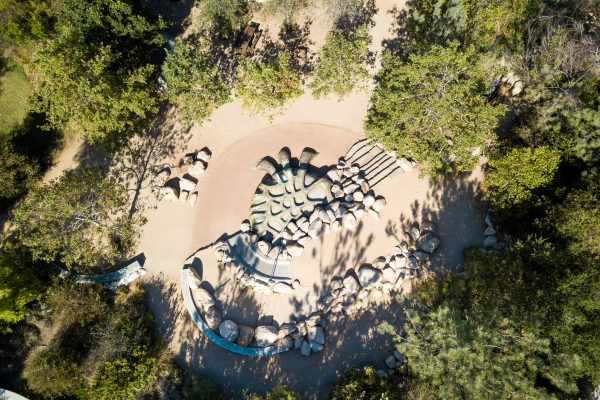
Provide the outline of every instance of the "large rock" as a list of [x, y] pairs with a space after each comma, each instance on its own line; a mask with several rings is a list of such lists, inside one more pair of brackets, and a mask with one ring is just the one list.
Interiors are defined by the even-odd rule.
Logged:
[[381, 283], [383, 276], [381, 271], [375, 268], [368, 266], [362, 266], [358, 272], [359, 282], [363, 287], [368, 288]]
[[301, 355], [306, 357], [310, 356], [311, 350], [311, 348], [309, 342], [305, 340], [303, 340], [301, 345], [300, 348], [300, 353]]
[[230, 342], [234, 342], [238, 337], [238, 324], [231, 320], [223, 320], [219, 326], [219, 333], [221, 337]]
[[239, 325], [239, 330], [238, 334], [237, 343], [242, 346], [248, 346], [252, 341], [254, 337], [254, 328], [244, 325]]
[[483, 243], [483, 246], [486, 248], [490, 248], [494, 246], [497, 242], [497, 238], [495, 235], [485, 236]]
[[294, 342], [292, 338], [288, 336], [287, 336], [276, 340], [278, 341], [274, 344], [278, 347], [282, 347], [290, 349], [290, 348], [294, 347]]
[[202, 161], [206, 162], [207, 164], [211, 157], [211, 153], [208, 150], [204, 149], [203, 149], [196, 154], [196, 159]]
[[330, 290], [332, 291], [343, 288], [344, 286], [343, 281], [338, 277], [334, 277], [331, 281]]
[[323, 227], [323, 222], [319, 219], [317, 219], [311, 223], [308, 228], [308, 235], [313, 238], [317, 237], [320, 234]]
[[347, 229], [352, 230], [356, 227], [357, 220], [353, 213], [349, 212], [348, 212], [343, 215], [341, 223], [343, 227]]
[[301, 255], [304, 249], [304, 246], [299, 243], [292, 243], [286, 246], [288, 252], [291, 257], [296, 257]]
[[404, 158], [397, 159], [396, 162], [399, 167], [406, 172], [408, 172], [412, 170], [413, 168], [413, 166], [411, 162], [407, 159], [403, 157]]
[[196, 160], [191, 164], [190, 165], [187, 172], [191, 175], [194, 176], [199, 176], [201, 175], [205, 172], [206, 168], [206, 163], [200, 160]]
[[426, 233], [426, 234], [420, 237], [417, 241], [417, 246], [424, 251], [431, 254], [436, 250], [440, 243], [440, 240], [434, 236], [430, 233]]
[[206, 309], [210, 307], [215, 305], [215, 301], [214, 297], [205, 289], [200, 287], [199, 288], [192, 290], [192, 295], [195, 301], [201, 305], [203, 309]]
[[310, 347], [313, 353], [314, 352], [318, 352], [323, 350], [324, 345], [317, 342], [310, 342]]
[[381, 197], [377, 198], [379, 199], [376, 199], [371, 208], [377, 212], [381, 212], [387, 203], [386, 202], [385, 198]]
[[179, 183], [180, 189], [182, 190], [189, 191], [189, 192], [193, 191], [196, 186], [196, 182], [184, 176], [185, 177], [180, 178]]
[[418, 269], [418, 263], [417, 259], [413, 256], [412, 255], [407, 258], [407, 267], [411, 269]]
[[222, 320], [222, 317], [220, 312], [213, 305], [206, 310], [204, 317], [205, 321], [209, 328], [213, 329], [214, 330], [218, 329], [219, 326]]
[[194, 268], [188, 268], [187, 271], [188, 276], [189, 286], [192, 289], [197, 289], [200, 287], [201, 283], [201, 278], [200, 276]]
[[355, 277], [353, 274], [350, 274], [344, 278], [343, 282], [343, 286], [347, 289], [349, 293], [356, 293], [360, 288], [360, 286]]
[[273, 345], [278, 339], [278, 330], [273, 326], [258, 326], [255, 330], [255, 338], [256, 342], [259, 347], [265, 347]]
[[292, 292], [293, 292], [293, 290], [292, 286], [284, 282], [277, 282], [273, 287], [273, 292], [279, 294], [288, 294]]
[[267, 255], [271, 249], [271, 244], [268, 242], [264, 240], [260, 240], [259, 242], [258, 240], [257, 246], [258, 250], [265, 255]]
[[248, 220], [244, 220], [240, 225], [240, 230], [245, 233], [250, 231], [251, 229], [251, 225], [249, 221]]
[[320, 344], [324, 344], [325, 342], [324, 332], [322, 327], [318, 326], [313, 326], [308, 328], [308, 335], [307, 335], [310, 342], [316, 342]]
[[493, 227], [489, 226], [485, 228], [484, 235], [484, 236], [488, 236], [495, 235], [496, 233], [496, 231]]
[[397, 278], [397, 275], [395, 271], [392, 267], [387, 267], [383, 269], [383, 280], [391, 283], [395, 283]]
[[296, 325], [291, 323], [283, 323], [280, 327], [278, 331], [278, 337], [281, 338], [288, 336], [292, 334], [298, 330]]
[[167, 201], [173, 201], [177, 200], [179, 196], [179, 192], [176, 188], [169, 186], [165, 186], [161, 188], [161, 194], [163, 199]]
[[397, 361], [394, 355], [390, 355], [385, 359], [385, 363], [388, 368], [392, 369], [396, 367], [396, 363]]

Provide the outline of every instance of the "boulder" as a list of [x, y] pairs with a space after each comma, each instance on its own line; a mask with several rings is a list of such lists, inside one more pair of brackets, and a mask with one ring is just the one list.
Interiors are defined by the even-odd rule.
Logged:
[[256, 328], [254, 333], [256, 342], [259, 347], [266, 347], [271, 345], [275, 343], [278, 339], [278, 330], [273, 326], [262, 325]]
[[239, 325], [238, 330], [238, 332], [237, 343], [242, 346], [249, 346], [252, 341], [254, 337], [254, 328], [251, 327], [246, 325]]
[[180, 178], [179, 182], [180, 190], [190, 191], [189, 192], [193, 191], [196, 186], [196, 182], [184, 176], [185, 177]]
[[198, 192], [196, 191], [189, 195], [188, 199], [190, 206], [194, 206], [197, 200], [198, 196]]
[[292, 288], [295, 289], [296, 289], [300, 287], [300, 281], [297, 279], [292, 282]]
[[308, 332], [307, 336], [310, 342], [316, 342], [320, 344], [324, 344], [325, 342], [324, 331], [322, 327], [318, 326], [313, 326], [308, 328]]
[[297, 243], [292, 243], [286, 246], [288, 252], [291, 257], [295, 257], [301, 255], [304, 249], [304, 246], [299, 243], [295, 242]]
[[421, 230], [425, 232], [433, 232], [437, 229], [435, 229], [435, 225], [432, 221], [426, 220], [422, 222], [421, 226]]
[[372, 208], [371, 208], [367, 210], [368, 215], [369, 215], [379, 221], [380, 220], [381, 220], [379, 213], [379, 212]]
[[314, 312], [309, 315], [305, 322], [307, 326], [314, 326], [318, 324], [321, 320], [321, 314], [318, 312]]
[[395, 268], [397, 269], [401, 269], [406, 267], [407, 263], [407, 258], [403, 255], [398, 255], [400, 256], [395, 256]]
[[300, 348], [300, 353], [301, 355], [306, 357], [310, 356], [311, 351], [311, 347], [308, 341], [304, 340], [303, 339]]
[[397, 159], [396, 162], [399, 167], [406, 172], [410, 172], [413, 168], [413, 166], [411, 162], [407, 159], [403, 157], [404, 158]]
[[171, 174], [171, 172], [170, 168], [165, 168], [156, 174], [154, 179], [154, 183], [159, 186], [162, 186], [169, 178]]
[[260, 240], [257, 244], [257, 247], [260, 252], [266, 255], [268, 254], [271, 249], [271, 244], [268, 242], [264, 240]]
[[188, 170], [187, 172], [191, 175], [196, 177], [202, 175], [205, 171], [207, 166], [205, 162], [200, 160], [196, 160], [191, 164], [189, 165]]
[[293, 292], [293, 290], [292, 286], [284, 282], [277, 282], [273, 287], [272, 291], [275, 293], [280, 294], [288, 294]]
[[428, 261], [430, 258], [430, 254], [428, 253], [423, 252], [419, 251], [415, 251], [413, 254], [413, 256], [418, 260], [416, 261], [423, 262]]
[[344, 193], [346, 194], [350, 194], [354, 192], [358, 189], [359, 189], [359, 185], [355, 183], [350, 183], [352, 184], [345, 185], [343, 189]]
[[180, 192], [180, 196], [179, 198], [180, 202], [186, 202], [188, 199], [190, 192], [186, 191], [187, 190], [183, 190]]
[[192, 289], [197, 289], [200, 287], [201, 281], [202, 281], [200, 276], [197, 271], [193, 268], [188, 268], [187, 271], [188, 276], [189, 286]]
[[393, 369], [396, 367], [396, 361], [397, 361], [394, 355], [391, 355], [385, 359], [385, 363], [388, 368]]
[[310, 342], [310, 347], [313, 353], [314, 352], [318, 352], [323, 350], [324, 345], [317, 342]]
[[348, 212], [343, 215], [341, 225], [345, 228], [349, 230], [353, 230], [356, 226], [357, 221], [355, 215], [350, 212]]
[[377, 370], [376, 372], [376, 376], [381, 379], [387, 379], [389, 378], [389, 374], [385, 371], [381, 370]]
[[494, 246], [497, 242], [497, 238], [495, 235], [485, 236], [483, 243], [484, 248], [490, 248]]
[[281, 347], [290, 349], [294, 347], [294, 341], [291, 337], [287, 336], [276, 340], [278, 341], [274, 344], [278, 347]]
[[206, 311], [204, 315], [204, 317], [205, 321], [209, 328], [213, 329], [214, 330], [218, 329], [222, 319], [221, 313], [219, 312], [215, 306], [210, 306]]
[[256, 280], [253, 286], [256, 291], [263, 294], [272, 294], [272, 290], [270, 286], [265, 282], [260, 280]]
[[383, 293], [380, 289], [374, 288], [376, 289], [371, 290], [369, 295], [369, 299], [373, 301], [375, 301], [379, 300], [383, 297]]
[[417, 246], [424, 251], [431, 254], [436, 250], [440, 243], [440, 240], [434, 236], [430, 233], [426, 233], [426, 234], [420, 237], [417, 241]]
[[372, 206], [375, 202], [376, 200], [374, 196], [370, 194], [368, 194], [364, 197], [363, 202], [363, 204], [367, 207], [368, 207]]
[[320, 234], [323, 227], [323, 222], [319, 219], [317, 219], [309, 225], [308, 230], [307, 232], [310, 237], [314, 238], [318, 236]]
[[385, 267], [382, 272], [383, 276], [383, 280], [391, 283], [395, 283], [397, 278], [397, 275], [394, 269], [390, 267]]
[[251, 230], [251, 225], [249, 221], [248, 220], [244, 220], [240, 225], [240, 228], [241, 232], [247, 233], [248, 232]]
[[219, 326], [219, 333], [221, 337], [230, 342], [234, 342], [238, 337], [238, 324], [231, 320], [223, 320]]
[[281, 338], [286, 337], [284, 336], [289, 336], [298, 330], [297, 326], [295, 324], [291, 323], [283, 323], [279, 328], [278, 333], [278, 337]]
[[365, 207], [362, 205], [356, 209], [353, 213], [356, 219], [359, 220], [365, 215]]
[[493, 227], [487, 226], [484, 232], [484, 236], [489, 236], [497, 234], [496, 233], [496, 231]]
[[211, 153], [206, 149], [203, 149], [196, 153], [195, 157], [197, 161], [198, 160], [203, 161], [203, 162], [208, 163], [211, 157]]
[[192, 295], [194, 300], [201, 305], [203, 309], [206, 309], [210, 307], [215, 305], [215, 300], [214, 298], [206, 289], [202, 288], [197, 288], [192, 291]]
[[364, 200], [364, 193], [361, 191], [357, 191], [352, 194], [352, 195], [355, 201], [363, 202], [362, 201]]
[[353, 274], [350, 274], [344, 278], [343, 281], [343, 286], [347, 289], [349, 293], [356, 293], [360, 288], [360, 286]]
[[420, 231], [418, 226], [417, 225], [413, 225], [409, 230], [407, 233], [415, 241], [419, 239], [420, 235]]
[[165, 186], [161, 188], [161, 194], [163, 199], [167, 201], [175, 201], [179, 196], [179, 192], [176, 188], [169, 186]]
[[398, 350], [394, 350], [393, 354], [397, 361], [401, 363], [404, 363], [406, 360], [404, 356]]
[[359, 281], [362, 286], [366, 288], [369, 288], [380, 283], [381, 283], [383, 276], [381, 271], [377, 269], [370, 266], [362, 266], [358, 272]]
[[407, 267], [411, 269], [418, 269], [418, 264], [417, 259], [413, 256], [412, 255], [407, 258]]

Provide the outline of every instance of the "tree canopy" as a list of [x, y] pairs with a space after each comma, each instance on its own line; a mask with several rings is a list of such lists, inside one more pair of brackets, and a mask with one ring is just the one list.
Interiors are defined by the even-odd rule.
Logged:
[[486, 98], [489, 80], [487, 71], [482, 67], [480, 57], [472, 47], [463, 51], [458, 48], [458, 43], [454, 42], [448, 47], [434, 45], [424, 55], [412, 55], [407, 63], [389, 55], [387, 59], [372, 98], [365, 126], [368, 135], [399, 155], [410, 158], [424, 165], [424, 171], [430, 174], [449, 171], [453, 165], [459, 171], [470, 171], [476, 163], [482, 150], [495, 141], [495, 130], [499, 118], [505, 111], [505, 107], [491, 105]]
[[197, 47], [187, 44], [181, 40], [177, 40], [172, 51], [168, 53], [162, 68], [162, 73], [167, 87], [165, 96], [168, 100], [178, 106], [179, 113], [186, 123], [201, 122], [209, 116], [214, 109], [230, 100], [230, 90], [226, 82], [219, 74], [218, 68], [213, 65], [210, 55], [201, 51]]
[[14, 225], [18, 240], [31, 251], [34, 258], [50, 262], [59, 261], [70, 268], [84, 268], [105, 267], [127, 256], [135, 243], [139, 226], [144, 223], [144, 219], [136, 216], [129, 217], [129, 197], [125, 188], [105, 178], [103, 173], [97, 169], [87, 169], [80, 173], [71, 171], [50, 183], [33, 189], [15, 212]]
[[164, 26], [161, 20], [152, 20], [131, 4], [120, 0], [94, 0], [86, 3], [84, 8], [79, 0], [62, 0], [53, 5], [51, 14], [56, 20], [53, 34], [46, 40], [40, 41], [29, 65], [34, 72], [34, 95], [33, 102], [36, 110], [47, 113], [50, 124], [66, 133], [82, 136], [91, 142], [99, 142], [116, 135], [120, 136], [157, 110], [155, 75], [156, 69], [151, 58], [156, 54], [163, 42], [160, 32]]
[[334, 30], [327, 35], [326, 42], [320, 50], [316, 67], [313, 76], [314, 80], [310, 85], [313, 95], [318, 98], [332, 93], [342, 97], [348, 94], [356, 87], [360, 87], [369, 76], [367, 65], [369, 54], [368, 47], [371, 41], [367, 25], [362, 25], [354, 31], [339, 29]]

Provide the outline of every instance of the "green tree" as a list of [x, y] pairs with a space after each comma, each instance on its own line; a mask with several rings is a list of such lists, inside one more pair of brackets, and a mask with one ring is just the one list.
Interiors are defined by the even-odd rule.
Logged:
[[0, 41], [7, 45], [24, 45], [34, 40], [38, 40], [45, 37], [51, 29], [51, 19], [48, 13], [52, 2], [44, 0], [0, 0]]
[[280, 52], [275, 60], [264, 62], [258, 62], [248, 58], [242, 60], [235, 85], [236, 94], [242, 101], [244, 106], [259, 112], [269, 115], [273, 114], [274, 110], [281, 109], [286, 103], [302, 94], [301, 81], [299, 73], [291, 68], [290, 63], [290, 55], [286, 52]]
[[23, 320], [29, 311], [28, 305], [32, 302], [40, 299], [42, 294], [42, 286], [40, 281], [29, 266], [17, 255], [9, 253], [5, 251], [0, 256], [0, 334], [11, 333], [11, 325]]
[[199, 30], [207, 32], [212, 36], [220, 37], [225, 37], [230, 36], [243, 25], [248, 22], [249, 18], [248, 13], [248, 5], [246, 1], [242, 0], [204, 0], [199, 3], [199, 7], [193, 21]]
[[369, 55], [368, 47], [371, 40], [367, 25], [363, 25], [351, 32], [340, 29], [336, 29], [328, 34], [325, 43], [320, 51], [316, 68], [314, 72], [314, 79], [310, 86], [314, 96], [318, 98], [333, 93], [341, 97], [347, 95], [370, 76], [366, 66]]
[[405, 63], [388, 55], [385, 65], [372, 98], [365, 125], [368, 136], [382, 143], [389, 149], [423, 164], [425, 173], [448, 172], [453, 164], [458, 171], [471, 171], [479, 158], [475, 149], [485, 147], [495, 140], [495, 128], [506, 107], [490, 105], [485, 96], [488, 89], [488, 74], [481, 64], [480, 58], [472, 47], [462, 51], [458, 49], [458, 45], [455, 41], [448, 47], [434, 46], [424, 54], [411, 56], [409, 62]]
[[348, 370], [333, 383], [329, 395], [329, 399], [336, 400], [389, 400], [396, 399], [395, 391], [388, 380], [378, 377], [373, 367], [368, 366], [361, 369], [352, 368]]
[[267, 392], [264, 396], [259, 396], [255, 394], [249, 400], [301, 400], [301, 396], [292, 390], [287, 387], [283, 385], [275, 385], [272, 389]]
[[164, 26], [161, 20], [153, 21], [136, 11], [131, 4], [120, 0], [95, 0], [83, 3], [79, 0], [62, 0], [57, 4], [52, 15], [56, 18], [55, 33], [50, 39], [40, 43], [30, 65], [34, 72], [34, 109], [48, 114], [50, 124], [69, 134], [79, 135], [94, 143], [121, 136], [157, 110], [156, 102], [155, 66], [151, 64], [151, 58], [163, 43], [160, 32]]
[[403, 327], [404, 337], [396, 336], [398, 350], [407, 357], [410, 371], [419, 379], [427, 382], [437, 389], [436, 398], [440, 399], [523, 398], [543, 398], [548, 397], [544, 391], [535, 387], [535, 379], [542, 368], [539, 356], [550, 353], [548, 340], [541, 339], [531, 332], [500, 316], [497, 312], [489, 311], [485, 317], [476, 318], [469, 316], [462, 318], [460, 314], [445, 307], [441, 307], [427, 314], [420, 314], [411, 310], [406, 313], [408, 321]]
[[532, 200], [534, 190], [545, 186], [551, 183], [560, 163], [560, 155], [557, 151], [547, 147], [541, 147], [536, 149], [524, 148], [513, 148], [506, 154], [497, 158], [493, 157], [489, 160], [489, 168], [484, 181], [492, 205], [497, 212], [506, 212], [510, 210], [514, 210], [516, 206], [523, 206]]
[[188, 45], [180, 40], [176, 40], [173, 51], [168, 53], [162, 68], [163, 75], [167, 87], [166, 96], [169, 101], [178, 106], [178, 110], [184, 121], [190, 123], [201, 122], [211, 114], [213, 110], [230, 100], [230, 90], [223, 78], [219, 74], [218, 68], [213, 65], [209, 55], [200, 51], [196, 48]]
[[125, 188], [105, 178], [102, 172], [96, 169], [86, 169], [81, 173], [67, 172], [60, 178], [48, 184], [32, 190], [23, 203], [15, 210], [14, 225], [16, 234], [19, 241], [30, 250], [34, 258], [50, 262], [60, 261], [70, 268], [105, 267], [126, 256], [133, 247], [137, 239], [138, 229], [145, 221], [141, 216], [128, 217], [129, 197]]
[[76, 360], [76, 356], [73, 351], [68, 348], [59, 348], [53, 346], [47, 349], [41, 349], [29, 356], [24, 366], [23, 375], [27, 383], [27, 387], [34, 392], [41, 394], [46, 398], [52, 399], [62, 397], [79, 395], [83, 392], [84, 380], [81, 369]]
[[24, 155], [17, 151], [10, 138], [6, 135], [0, 135], [0, 203], [13, 199], [22, 194], [36, 181], [38, 170], [37, 164]]

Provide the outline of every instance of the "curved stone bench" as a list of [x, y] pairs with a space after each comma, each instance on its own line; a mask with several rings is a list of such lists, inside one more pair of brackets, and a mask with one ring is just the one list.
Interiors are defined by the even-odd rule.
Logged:
[[87, 274], [80, 274], [69, 271], [59, 265], [55, 265], [60, 272], [60, 277], [64, 279], [71, 279], [78, 283], [95, 284], [107, 284], [112, 282], [116, 282], [129, 275], [142, 269], [142, 265], [137, 261], [136, 261], [116, 271], [108, 273], [95, 275]]
[[246, 356], [252, 356], [256, 357], [273, 355], [289, 351], [289, 348], [272, 346], [266, 347], [259, 347], [243, 346], [230, 342], [219, 336], [216, 332], [209, 328], [197, 309], [191, 294], [191, 290], [189, 286], [189, 279], [186, 267], [181, 270], [181, 279], [184, 303], [191, 317], [194, 322], [208, 339], [218, 346], [234, 353]]

